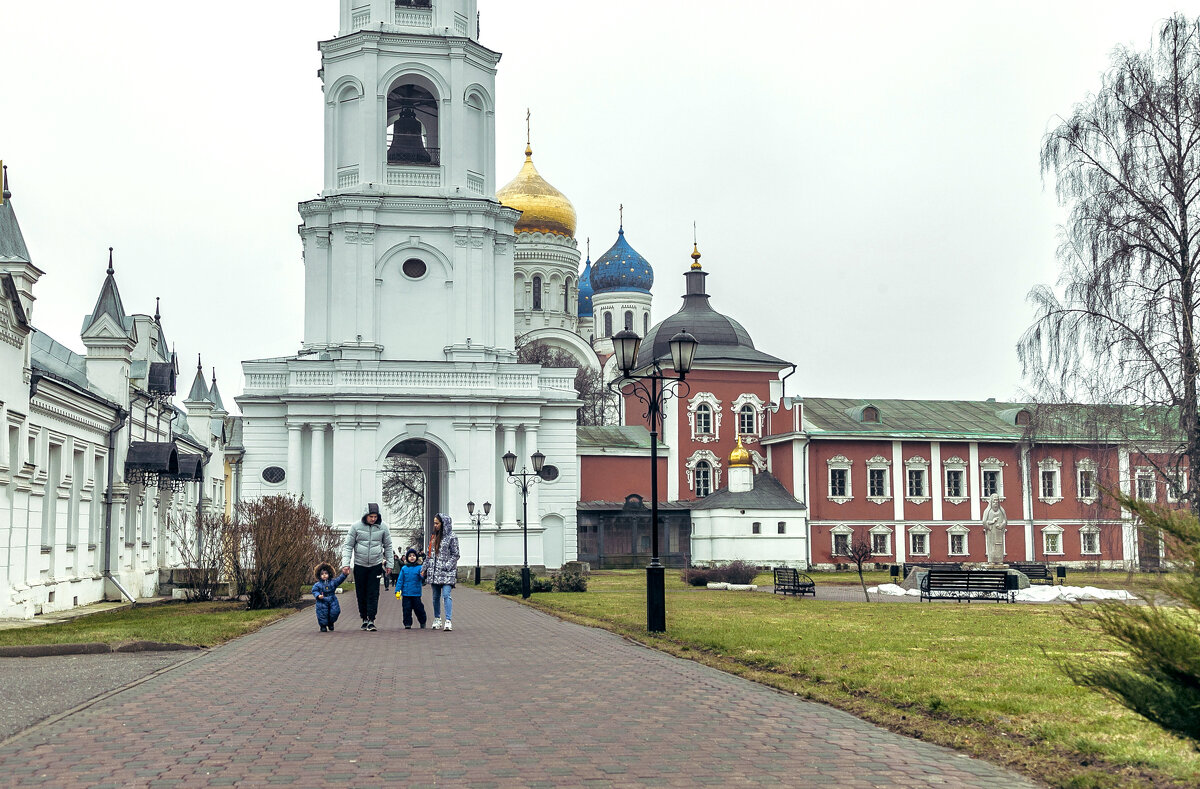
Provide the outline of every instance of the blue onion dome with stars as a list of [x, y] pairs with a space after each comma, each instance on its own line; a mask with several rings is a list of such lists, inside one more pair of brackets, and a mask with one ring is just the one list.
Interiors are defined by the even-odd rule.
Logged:
[[648, 261], [629, 245], [625, 237], [622, 223], [618, 234], [618, 238], [611, 248], [597, 259], [591, 269], [591, 286], [594, 294], [617, 291], [628, 291], [649, 293], [654, 281], [653, 271]]
[[591, 277], [593, 268], [589, 253], [584, 269], [579, 278], [578, 287], [578, 317], [583, 318], [593, 317], [593, 307], [592, 303], [593, 289], [591, 282]]

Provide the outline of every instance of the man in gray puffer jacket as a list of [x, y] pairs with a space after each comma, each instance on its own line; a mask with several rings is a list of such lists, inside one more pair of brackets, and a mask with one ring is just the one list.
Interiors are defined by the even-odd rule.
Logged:
[[349, 574], [352, 566], [359, 612], [363, 621], [360, 630], [377, 631], [374, 622], [377, 614], [379, 595], [379, 578], [387, 572], [393, 550], [390, 532], [382, 521], [378, 504], [370, 503], [359, 524], [353, 525], [348, 532], [343, 547], [343, 572]]

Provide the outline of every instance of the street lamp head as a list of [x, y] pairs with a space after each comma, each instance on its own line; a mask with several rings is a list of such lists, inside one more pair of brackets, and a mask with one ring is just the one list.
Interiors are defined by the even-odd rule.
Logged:
[[538, 450], [531, 457], [534, 473], [540, 475], [543, 469], [545, 462], [546, 456]]
[[473, 515], [475, 510], [475, 505], [473, 501], [469, 501], [467, 504], [467, 507], [469, 515]]
[[510, 475], [514, 473], [517, 456], [510, 451], [505, 453], [502, 457], [502, 459], [506, 472]]
[[624, 375], [628, 376], [636, 366], [636, 362], [640, 347], [641, 339], [635, 332], [625, 329], [615, 334], [612, 338], [617, 367]]
[[682, 376], [690, 372], [698, 344], [698, 340], [685, 330], [681, 330], [670, 339], [669, 346], [674, 370]]
[[492, 506], [490, 502], [485, 502], [483, 506], [483, 511], [485, 516], [490, 515], [491, 508]]

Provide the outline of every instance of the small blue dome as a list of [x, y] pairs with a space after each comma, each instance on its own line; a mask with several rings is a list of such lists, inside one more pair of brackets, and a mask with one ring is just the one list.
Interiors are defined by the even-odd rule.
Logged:
[[579, 278], [578, 287], [578, 317], [583, 318], [588, 318], [593, 317], [593, 308], [592, 304], [593, 290], [591, 282], [592, 264], [589, 257], [586, 262], [585, 267]]
[[623, 227], [619, 230], [618, 239], [610, 249], [597, 259], [592, 268], [591, 277], [591, 285], [594, 294], [613, 291], [625, 291], [650, 292], [654, 279], [653, 271], [648, 261], [632, 248], [625, 239]]

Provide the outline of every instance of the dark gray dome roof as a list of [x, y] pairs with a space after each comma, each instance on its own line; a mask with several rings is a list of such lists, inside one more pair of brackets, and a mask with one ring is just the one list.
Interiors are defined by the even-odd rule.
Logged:
[[684, 303], [680, 310], [651, 328], [642, 342], [637, 362], [639, 368], [670, 357], [669, 341], [677, 332], [686, 331], [698, 340], [695, 362], [719, 362], [767, 365], [782, 368], [791, 363], [757, 350], [748, 332], [735, 320], [714, 310], [710, 304], [704, 281], [708, 274], [697, 267], [686, 272], [687, 291], [683, 297]]

